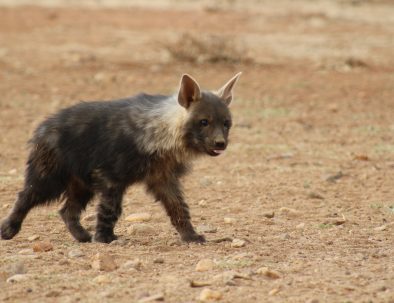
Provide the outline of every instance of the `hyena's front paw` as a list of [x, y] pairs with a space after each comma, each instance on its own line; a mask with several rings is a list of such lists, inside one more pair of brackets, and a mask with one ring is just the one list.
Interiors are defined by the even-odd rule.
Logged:
[[20, 231], [21, 225], [21, 224], [16, 223], [12, 222], [7, 219], [2, 224], [0, 229], [1, 237], [2, 239], [7, 240], [11, 239]]
[[181, 235], [182, 241], [190, 243], [190, 242], [199, 243], [205, 243], [206, 241], [205, 237], [196, 233], [189, 233]]
[[111, 233], [107, 233], [97, 232], [94, 237], [94, 241], [96, 242], [105, 243], [111, 243], [113, 241], [118, 239], [118, 238], [115, 234]]

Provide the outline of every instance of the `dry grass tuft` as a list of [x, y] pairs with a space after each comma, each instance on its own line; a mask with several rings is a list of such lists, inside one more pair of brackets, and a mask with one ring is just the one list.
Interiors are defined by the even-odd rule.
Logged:
[[184, 33], [178, 37], [175, 41], [164, 44], [164, 47], [169, 53], [172, 60], [176, 61], [198, 63], [250, 63], [254, 61], [246, 55], [246, 50], [242, 47], [236, 44], [232, 38], [220, 35], [209, 35], [199, 36], [189, 33]]

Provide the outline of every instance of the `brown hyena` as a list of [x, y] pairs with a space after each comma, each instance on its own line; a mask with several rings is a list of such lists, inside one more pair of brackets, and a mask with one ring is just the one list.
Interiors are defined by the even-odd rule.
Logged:
[[151, 194], [162, 203], [172, 223], [181, 236], [182, 240], [189, 242], [205, 242], [204, 237], [196, 233], [191, 223], [188, 207], [184, 200], [179, 178], [187, 172], [192, 159], [201, 154], [218, 156], [227, 148], [229, 131], [232, 123], [230, 112], [228, 107], [232, 99], [232, 90], [240, 74], [236, 75], [217, 92], [201, 91], [199, 86], [193, 78], [185, 74], [182, 78], [178, 94], [171, 96], [139, 94], [133, 97], [114, 101], [86, 102], [62, 110], [42, 123], [37, 129], [31, 141], [31, 151], [28, 159], [24, 189], [20, 192], [17, 200], [11, 212], [1, 225], [1, 238], [11, 240], [19, 231], [23, 221], [30, 210], [36, 206], [50, 203], [64, 196], [65, 202], [60, 212], [62, 218], [73, 237], [82, 242], [91, 241], [92, 237], [80, 224], [80, 215], [94, 195], [99, 195], [96, 232], [94, 237], [95, 241], [108, 243], [116, 239], [113, 230], [122, 210], [121, 201], [127, 187], [138, 182], [143, 182]]

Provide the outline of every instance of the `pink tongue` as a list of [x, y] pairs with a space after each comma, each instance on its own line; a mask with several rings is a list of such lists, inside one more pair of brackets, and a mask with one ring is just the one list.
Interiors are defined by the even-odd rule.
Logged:
[[223, 150], [214, 150], [214, 152], [218, 154], [221, 154], [225, 151]]

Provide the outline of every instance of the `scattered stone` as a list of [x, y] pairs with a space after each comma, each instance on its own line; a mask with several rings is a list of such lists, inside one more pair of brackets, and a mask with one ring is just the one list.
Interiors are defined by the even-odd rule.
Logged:
[[52, 251], [53, 249], [53, 245], [48, 241], [41, 241], [43, 242], [38, 242], [34, 243], [32, 247], [34, 252], [45, 252]]
[[64, 259], [65, 260], [61, 260], [57, 263], [62, 266], [69, 265], [70, 265], [70, 262], [68, 260]]
[[199, 296], [199, 300], [202, 301], [217, 301], [221, 299], [222, 297], [222, 293], [219, 291], [212, 290], [208, 288], [204, 288], [201, 292]]
[[355, 155], [354, 158], [354, 160], [365, 161], [369, 161], [370, 159], [367, 155], [359, 154], [360, 155]]
[[246, 245], [246, 241], [241, 239], [233, 239], [231, 245], [231, 247], [236, 248], [240, 248], [245, 246]]
[[229, 237], [220, 237], [222, 238], [212, 239], [208, 241], [214, 243], [228, 242], [232, 242], [233, 240], [233, 238]]
[[68, 253], [68, 257], [73, 258], [77, 258], [85, 256], [85, 254], [79, 249], [72, 249], [74, 250], [70, 250]]
[[16, 283], [28, 280], [28, 275], [24, 274], [17, 274], [15, 275], [14, 275], [10, 277], [5, 281], [8, 283]]
[[201, 259], [197, 264], [195, 270], [199, 272], [209, 271], [213, 269], [215, 265], [213, 261], [210, 259]]
[[268, 294], [271, 296], [273, 296], [280, 292], [280, 288], [275, 288], [271, 290], [271, 292], [270, 290]]
[[211, 281], [205, 281], [191, 280], [190, 282], [190, 286], [194, 288], [209, 286], [213, 284], [213, 282]]
[[153, 261], [153, 263], [159, 264], [163, 264], [165, 262], [164, 258], [158, 257], [159, 258], [155, 258]]
[[374, 230], [377, 231], [383, 231], [387, 229], [387, 225], [383, 225], [381, 226], [375, 227]]
[[229, 270], [215, 276], [214, 277], [214, 281], [219, 282], [219, 285], [223, 285], [221, 284], [228, 285], [235, 285], [234, 280], [236, 279], [240, 279], [251, 280], [251, 278], [250, 274], [246, 273], [239, 273], [232, 270]]
[[27, 238], [28, 240], [28, 241], [32, 242], [37, 240], [41, 237], [38, 235], [33, 235]]
[[111, 277], [110, 277], [107, 275], [100, 275], [96, 276], [93, 280], [93, 282], [100, 284], [106, 284], [111, 282], [112, 281]]
[[344, 215], [342, 215], [342, 218], [331, 218], [327, 219], [324, 223], [323, 221], [323, 224], [331, 225], [334, 225], [339, 226], [337, 225], [342, 225], [347, 221]]
[[304, 229], [305, 227], [305, 223], [303, 222], [299, 224], [296, 226], [296, 229]]
[[197, 231], [197, 232], [202, 233], [215, 233], [217, 232], [217, 228], [207, 224], [201, 224], [196, 227]]
[[137, 259], [127, 261], [120, 267], [123, 269], [129, 270], [132, 269], [140, 270], [142, 266], [142, 263], [140, 259], [136, 258]]
[[238, 221], [234, 218], [230, 217], [225, 217], [224, 219], [224, 223], [227, 224], [234, 224]]
[[10, 207], [10, 204], [4, 204], [2, 207], [2, 209], [6, 209]]
[[266, 267], [262, 267], [256, 270], [256, 272], [257, 274], [265, 276], [272, 279], [279, 279], [281, 277], [280, 273], [274, 270], [272, 270]]
[[95, 220], [96, 218], [96, 214], [89, 214], [83, 217], [82, 221], [87, 222], [91, 222]]
[[151, 220], [151, 214], [147, 213], [134, 213], [136, 214], [132, 214], [128, 216], [127, 216], [125, 220], [129, 222], [145, 222]]
[[309, 192], [307, 196], [309, 197], [307, 198], [315, 199], [319, 199], [323, 200], [324, 198], [322, 195], [316, 192]]
[[116, 269], [117, 267], [117, 265], [114, 260], [113, 256], [107, 254], [101, 253], [97, 253], [94, 257], [92, 262], [91, 267], [96, 270], [105, 271], [112, 271]]
[[158, 294], [153, 295], [141, 298], [138, 302], [139, 303], [145, 303], [155, 301], [164, 301], [164, 295], [162, 293], [158, 293]]
[[286, 207], [282, 207], [279, 209], [279, 213], [282, 215], [285, 215], [289, 217], [296, 217], [300, 215], [301, 213], [298, 211], [294, 209]]
[[290, 235], [287, 233], [283, 233], [279, 235], [278, 238], [282, 240], [287, 240], [291, 239]]
[[262, 216], [270, 219], [273, 218], [274, 218], [275, 214], [274, 211], [270, 211], [262, 213]]
[[207, 201], [204, 199], [203, 199], [199, 201], [198, 204], [199, 206], [204, 208], [205, 207], [207, 206]]
[[328, 182], [335, 183], [335, 182], [345, 176], [344, 175], [341, 171], [337, 172], [336, 174], [328, 176], [325, 180]]
[[139, 224], [134, 224], [128, 228], [128, 233], [132, 235], [152, 235], [156, 233], [156, 229], [152, 226], [149, 225], [145, 223], [141, 223]]
[[8, 171], [8, 173], [12, 175], [14, 175], [18, 172], [17, 171], [15, 168]]
[[45, 294], [46, 297], [59, 297], [61, 293], [60, 291], [52, 290]]
[[18, 254], [23, 255], [33, 255], [34, 253], [33, 249], [29, 248], [25, 248], [27, 249], [23, 249], [19, 251], [18, 250]]

